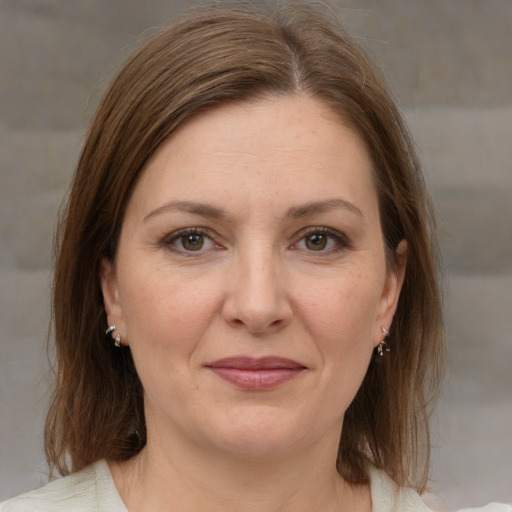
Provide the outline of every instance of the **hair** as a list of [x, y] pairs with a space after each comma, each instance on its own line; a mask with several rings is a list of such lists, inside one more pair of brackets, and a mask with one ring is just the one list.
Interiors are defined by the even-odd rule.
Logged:
[[199, 9], [152, 36], [124, 65], [111, 84], [93, 118], [79, 161], [58, 232], [53, 295], [53, 324], [57, 364], [55, 387], [46, 423], [45, 448], [50, 468], [64, 474], [77, 471], [101, 458], [118, 461], [130, 459], [144, 447], [146, 440], [143, 391], [129, 348], [115, 349], [105, 336], [107, 323], [100, 286], [99, 269], [103, 258], [114, 260], [126, 205], [143, 168], [158, 147], [191, 118], [221, 105], [284, 95], [308, 95], [339, 114], [362, 137], [371, 156], [388, 265], [396, 266], [396, 247], [403, 238], [408, 242], [408, 254], [405, 278], [389, 338], [394, 350], [379, 365], [372, 361], [358, 393], [345, 414], [337, 458], [337, 470], [348, 482], [367, 483], [369, 463], [386, 471], [398, 484], [424, 491], [428, 478], [430, 446], [428, 418], [442, 379], [444, 360], [444, 335], [434, 218], [414, 146], [401, 116], [380, 75], [362, 49], [348, 36], [333, 14], [298, 2], [267, 9], [238, 3], [222, 3]]

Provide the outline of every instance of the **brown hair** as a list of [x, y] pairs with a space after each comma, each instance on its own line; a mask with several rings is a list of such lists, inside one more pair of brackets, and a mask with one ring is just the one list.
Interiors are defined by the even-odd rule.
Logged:
[[46, 423], [45, 448], [50, 467], [64, 473], [76, 471], [99, 459], [126, 460], [140, 451], [146, 442], [142, 390], [129, 349], [115, 349], [105, 336], [106, 319], [99, 282], [99, 265], [103, 257], [114, 258], [125, 207], [142, 168], [158, 147], [183, 123], [204, 111], [229, 102], [242, 102], [265, 96], [302, 93], [317, 99], [341, 114], [364, 139], [372, 158], [389, 265], [393, 265], [397, 244], [404, 238], [408, 244], [407, 272], [390, 336], [393, 352], [380, 364], [371, 363], [362, 385], [345, 416], [338, 454], [338, 471], [350, 482], [366, 482], [368, 462], [384, 470], [400, 484], [424, 490], [428, 474], [429, 453], [428, 406], [437, 393], [444, 363], [443, 323], [437, 268], [437, 250], [433, 218], [415, 151], [402, 119], [373, 65], [332, 16], [295, 2], [272, 11], [236, 4], [202, 8], [154, 36], [128, 60], [109, 88], [94, 117], [77, 168], [59, 233], [54, 286], [54, 325], [57, 363], [56, 386]]

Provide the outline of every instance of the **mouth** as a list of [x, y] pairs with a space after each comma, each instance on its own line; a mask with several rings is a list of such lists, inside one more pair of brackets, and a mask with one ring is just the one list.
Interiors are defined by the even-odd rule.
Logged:
[[308, 368], [303, 365], [295, 361], [286, 358], [274, 357], [254, 358], [242, 356], [222, 359], [206, 365], [214, 374], [240, 388], [248, 390], [259, 391], [270, 390], [301, 375]]

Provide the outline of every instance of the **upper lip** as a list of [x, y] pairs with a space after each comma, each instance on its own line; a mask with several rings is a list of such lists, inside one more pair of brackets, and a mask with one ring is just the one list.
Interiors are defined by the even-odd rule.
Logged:
[[300, 363], [291, 359], [273, 356], [269, 356], [257, 358], [244, 356], [237, 356], [235, 357], [229, 357], [218, 360], [208, 364], [205, 366], [212, 368], [227, 368], [243, 370], [265, 370], [280, 369], [299, 370], [307, 368]]

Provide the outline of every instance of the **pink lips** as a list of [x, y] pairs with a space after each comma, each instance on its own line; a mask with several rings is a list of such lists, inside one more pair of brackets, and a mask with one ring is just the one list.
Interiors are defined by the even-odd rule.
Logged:
[[300, 375], [306, 368], [298, 362], [288, 359], [276, 357], [252, 358], [248, 357], [233, 357], [219, 360], [207, 365], [215, 374], [227, 381], [241, 388], [249, 390], [269, 390]]

